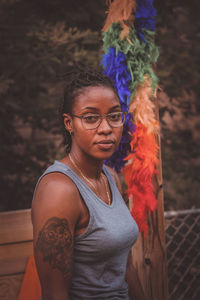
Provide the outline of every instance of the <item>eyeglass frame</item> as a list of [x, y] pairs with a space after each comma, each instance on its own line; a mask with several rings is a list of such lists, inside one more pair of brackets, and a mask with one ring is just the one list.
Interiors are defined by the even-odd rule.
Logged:
[[[90, 114], [98, 115], [101, 119], [101, 120], [98, 126], [93, 128], [87, 129], [89, 128], [85, 128], [84, 124], [83, 126], [83, 121], [82, 121], [85, 115], [80, 115], [80, 116], [70, 113], [71, 116], [74, 117], [81, 119], [82, 126], [87, 130], [91, 130], [96, 129], [99, 127], [102, 122], [103, 119], [107, 119], [106, 120], [109, 126], [113, 128], [117, 128], [123, 126], [124, 122], [125, 124], [126, 115], [129, 113], [125, 112], [121, 112], [115, 111], [117, 112], [114, 112], [106, 114], [101, 114], [103, 115], [99, 114], [92, 113]], [[119, 126], [114, 126], [110, 125], [110, 124], [106, 117], [111, 114], [113, 114], [114, 113], [120, 113], [124, 115], [124, 119], [122, 120], [122, 124]]]

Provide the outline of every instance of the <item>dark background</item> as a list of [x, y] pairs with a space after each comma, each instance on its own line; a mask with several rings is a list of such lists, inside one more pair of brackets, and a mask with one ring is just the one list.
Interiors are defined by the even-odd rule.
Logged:
[[[101, 31], [106, 17], [105, 13], [106, 7], [104, 0], [78, 0], [74, 1], [60, 0], [0, 0], [0, 97], [1, 101], [0, 110], [0, 134], [1, 140], [0, 163], [0, 211], [30, 208], [34, 187], [38, 178], [46, 167], [56, 159], [61, 158], [64, 154], [58, 119], [58, 110], [63, 91], [63, 81], [58, 78], [73, 61], [77, 62], [84, 61], [98, 68], [101, 59], [102, 49], [102, 40]], [[155, 39], [156, 44], [160, 47], [160, 56], [157, 66], [157, 73], [160, 80], [160, 89], [159, 94], [162, 147], [162, 157], [166, 210], [198, 207], [200, 190], [199, 177], [200, 158], [199, 151], [200, 141], [199, 98], [200, 94], [199, 83], [200, 24], [199, 20], [200, 2], [196, 0], [174, 0], [160, 1], [154, 1], [157, 11], [157, 29]]]

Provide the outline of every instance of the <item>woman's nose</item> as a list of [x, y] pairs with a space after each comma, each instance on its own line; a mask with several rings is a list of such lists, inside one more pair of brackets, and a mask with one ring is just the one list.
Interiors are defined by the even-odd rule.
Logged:
[[102, 120], [98, 128], [98, 133], [103, 133], [108, 134], [112, 132], [112, 128], [109, 124], [105, 117], [103, 118], [102, 119]]

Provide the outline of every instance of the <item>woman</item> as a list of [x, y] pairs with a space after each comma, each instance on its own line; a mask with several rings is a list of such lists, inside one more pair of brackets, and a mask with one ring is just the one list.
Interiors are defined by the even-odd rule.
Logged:
[[62, 110], [62, 118], [67, 154], [61, 161], [55, 161], [40, 178], [37, 185], [32, 206], [32, 217], [34, 232], [34, 255], [42, 289], [42, 300], [48, 300], [113, 299], [144, 299], [141, 287], [133, 270], [131, 274], [131, 282], [126, 269], [128, 254], [138, 235], [138, 228], [120, 194], [121, 190], [120, 182], [115, 172], [103, 164], [115, 151], [120, 141], [125, 115], [122, 111], [117, 93], [110, 79], [103, 75], [87, 69], [81, 71], [76, 69], [68, 74]]

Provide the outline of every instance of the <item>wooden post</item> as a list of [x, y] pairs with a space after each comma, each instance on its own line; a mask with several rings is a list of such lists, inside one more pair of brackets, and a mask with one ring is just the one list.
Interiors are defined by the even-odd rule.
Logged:
[[[168, 300], [168, 288], [167, 277], [166, 254], [165, 240], [164, 217], [163, 194], [162, 176], [161, 157], [161, 152], [159, 152], [159, 161], [158, 174], [153, 180], [155, 191], [156, 198], [158, 199], [158, 206], [157, 210], [151, 213], [148, 217], [149, 230], [144, 238], [144, 234], [140, 234], [138, 239], [132, 250], [133, 265], [136, 269], [138, 273], [139, 278], [143, 287], [145, 294], [147, 300]], [[156, 110], [157, 118], [159, 121], [159, 117], [158, 101], [156, 100]], [[160, 147], [160, 135], [157, 141]]]

